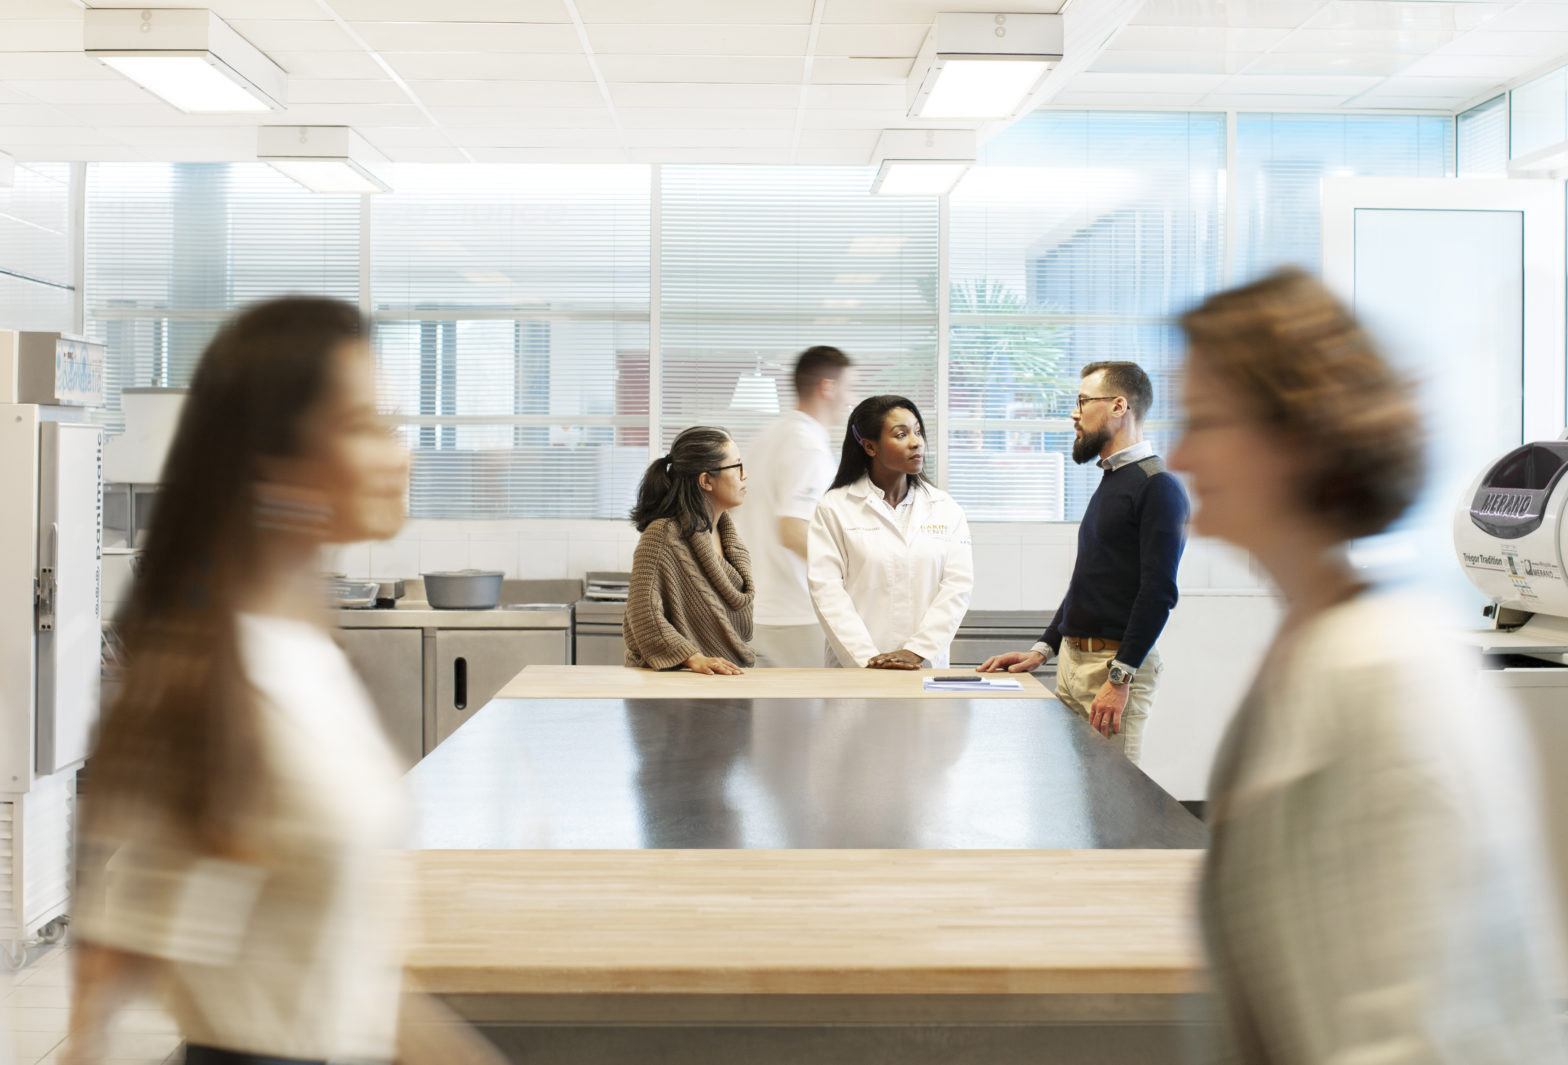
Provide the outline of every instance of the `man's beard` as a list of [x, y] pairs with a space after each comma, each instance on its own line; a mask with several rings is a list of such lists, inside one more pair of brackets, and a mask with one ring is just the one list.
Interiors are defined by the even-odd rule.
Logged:
[[1083, 464], [1097, 458], [1104, 447], [1111, 440], [1113, 435], [1107, 427], [1103, 427], [1099, 430], [1091, 433], [1086, 431], [1080, 436], [1075, 438], [1072, 450], [1072, 457], [1075, 463]]

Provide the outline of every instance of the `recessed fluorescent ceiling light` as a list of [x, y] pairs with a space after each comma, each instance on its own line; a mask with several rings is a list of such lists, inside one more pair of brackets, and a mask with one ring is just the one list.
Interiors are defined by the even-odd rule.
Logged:
[[1052, 65], [1041, 61], [981, 59], [950, 59], [939, 63], [934, 83], [918, 113], [920, 118], [1007, 118], [1033, 90]]
[[1062, 58], [1064, 31], [1061, 15], [959, 12], [941, 12], [915, 60], [907, 84], [910, 117], [994, 119], [1017, 115], [1046, 75]]
[[971, 165], [962, 161], [939, 162], [908, 160], [888, 160], [883, 162], [872, 188], [873, 194], [899, 196], [939, 196], [949, 192]]
[[84, 37], [85, 51], [185, 113], [253, 113], [284, 109], [286, 73], [210, 11], [203, 9], [90, 9], [85, 12]]
[[188, 113], [234, 113], [271, 111], [271, 107], [223, 72], [224, 65], [207, 54], [188, 56], [124, 56], [102, 57], [104, 63], [177, 108]]
[[367, 169], [365, 164], [383, 162], [384, 158], [348, 126], [263, 126], [258, 129], [257, 157], [306, 187], [316, 192], [357, 194], [385, 192], [390, 188]]

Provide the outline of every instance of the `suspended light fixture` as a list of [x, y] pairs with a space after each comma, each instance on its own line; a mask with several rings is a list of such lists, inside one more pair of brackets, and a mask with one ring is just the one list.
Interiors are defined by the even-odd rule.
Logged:
[[285, 109], [287, 75], [281, 68], [208, 9], [119, 9], [89, 8], [84, 13], [84, 46], [87, 54], [93, 56], [182, 111], [193, 113], [236, 113]]
[[348, 126], [265, 126], [258, 129], [258, 157], [307, 188], [322, 193], [366, 194], [390, 191], [389, 187], [366, 167], [386, 161], [360, 136]]
[[973, 130], [904, 129], [887, 129], [879, 137], [872, 160], [879, 168], [871, 190], [873, 194], [893, 196], [940, 196], [950, 191], [974, 162], [976, 154], [976, 136]]
[[917, 57], [908, 80], [909, 118], [1001, 119], [1016, 115], [1046, 76], [1063, 58], [1064, 29], [1062, 15], [1038, 14], [940, 12]]
[[777, 381], [762, 374], [762, 360], [759, 354], [755, 372], [739, 376], [732, 394], [730, 409], [775, 414], [780, 411]]

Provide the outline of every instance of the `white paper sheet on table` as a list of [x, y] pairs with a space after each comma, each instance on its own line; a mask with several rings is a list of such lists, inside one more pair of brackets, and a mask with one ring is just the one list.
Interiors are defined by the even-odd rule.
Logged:
[[923, 686], [925, 691], [953, 691], [957, 692], [983, 690], [1022, 690], [1022, 684], [1018, 678], [994, 677], [983, 677], [973, 681], [945, 681], [935, 677], [926, 677]]

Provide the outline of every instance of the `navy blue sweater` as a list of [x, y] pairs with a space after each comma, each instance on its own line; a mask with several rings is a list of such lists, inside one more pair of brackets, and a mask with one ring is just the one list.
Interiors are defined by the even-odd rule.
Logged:
[[1157, 640], [1177, 599], [1177, 569], [1183, 549], [1189, 509], [1185, 491], [1159, 458], [1153, 457], [1106, 472], [1087, 506], [1080, 525], [1077, 556], [1069, 588], [1042, 640], [1059, 653], [1062, 636], [1095, 637], [1122, 641], [1114, 659], [1136, 670]]

